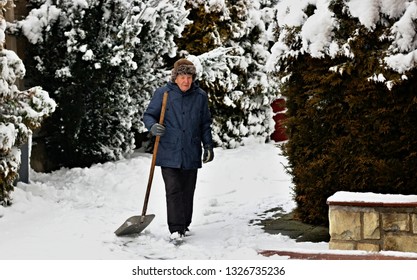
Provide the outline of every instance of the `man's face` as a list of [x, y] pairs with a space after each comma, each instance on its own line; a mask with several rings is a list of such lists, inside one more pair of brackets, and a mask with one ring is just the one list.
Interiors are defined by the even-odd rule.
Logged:
[[178, 86], [182, 92], [185, 92], [190, 89], [193, 80], [193, 76], [188, 74], [180, 74], [176, 76], [175, 82]]

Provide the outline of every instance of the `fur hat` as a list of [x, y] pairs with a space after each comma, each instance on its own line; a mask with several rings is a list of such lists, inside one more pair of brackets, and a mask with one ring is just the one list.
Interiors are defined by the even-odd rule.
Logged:
[[193, 76], [193, 80], [195, 80], [196, 74], [196, 68], [192, 62], [186, 59], [183, 58], [178, 60], [174, 63], [174, 67], [172, 70], [171, 74], [171, 78], [172, 82], [175, 82], [176, 77], [181, 74], [188, 74]]

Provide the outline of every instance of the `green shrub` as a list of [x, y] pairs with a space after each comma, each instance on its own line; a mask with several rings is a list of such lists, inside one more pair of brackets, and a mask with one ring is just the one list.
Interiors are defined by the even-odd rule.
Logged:
[[[329, 44], [323, 44], [322, 49], [313, 49], [313, 41], [303, 40], [303, 24], [310, 24], [308, 29], [312, 30], [311, 21], [306, 20], [299, 26], [281, 26], [281, 49], [289, 48], [277, 59], [281, 76], [286, 78], [282, 91], [288, 108], [286, 126], [289, 141], [283, 146], [285, 155], [290, 159], [288, 169], [293, 178], [297, 215], [304, 222], [315, 224], [328, 224], [328, 207], [325, 200], [338, 191], [408, 194], [417, 194], [417, 133], [414, 127], [417, 120], [417, 72], [414, 61], [408, 64], [404, 58], [416, 48], [410, 40], [408, 49], [404, 48], [404, 33], [396, 24], [401, 20], [410, 24], [407, 30], [415, 30], [415, 25], [410, 21], [404, 21], [411, 15], [405, 12], [408, 6], [404, 4], [403, 14], [393, 15], [392, 11], [380, 12], [374, 25], [366, 26], [359, 19], [352, 16], [345, 1], [329, 1], [329, 22], [333, 21], [333, 29], [327, 33]], [[303, 9], [307, 19], [319, 13], [319, 9], [312, 4]], [[392, 58], [403, 57], [401, 66], [392, 64]], [[328, 32], [325, 25], [321, 30]]]

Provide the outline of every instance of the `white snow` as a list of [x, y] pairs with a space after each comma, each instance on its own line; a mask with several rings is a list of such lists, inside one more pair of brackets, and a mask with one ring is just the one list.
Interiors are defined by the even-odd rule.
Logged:
[[385, 194], [366, 192], [362, 193], [356, 192], [339, 191], [327, 199], [328, 202], [352, 202], [375, 203], [393, 203], [397, 204], [410, 203], [417, 203], [417, 195], [412, 195], [390, 194]]
[[[19, 183], [12, 194], [13, 204], [9, 207], [0, 207], [0, 260], [110, 260], [149, 259], [196, 260], [267, 259], [258, 253], [263, 250], [284, 250], [304, 252], [328, 252], [328, 243], [297, 242], [289, 237], [279, 234], [274, 235], [266, 233], [262, 228], [250, 221], [272, 216], [275, 212], [263, 213], [273, 208], [280, 207], [285, 212], [291, 212], [295, 206], [292, 196], [292, 180], [285, 171], [287, 161], [276, 144], [262, 144], [253, 140], [247, 142], [245, 146], [230, 150], [215, 148], [215, 159], [199, 170], [195, 199], [195, 207], [193, 221], [191, 228], [193, 235], [186, 238], [186, 242], [180, 246], [175, 246], [169, 242], [169, 233], [166, 223], [166, 212], [164, 186], [159, 167], [156, 167], [147, 212], [156, 216], [149, 226], [138, 236], [129, 236], [117, 237], [113, 232], [130, 217], [141, 214], [150, 168], [151, 154], [136, 152], [129, 158], [118, 161], [95, 165], [90, 168], [63, 169], [50, 173], [39, 173], [31, 171], [31, 184]], [[271, 257], [285, 259], [288, 257]]]
[[26, 18], [20, 23], [18, 23], [22, 25], [22, 30], [30, 42], [34, 44], [38, 42], [43, 42], [42, 35], [42, 30], [45, 26], [50, 27], [49, 24], [51, 22], [55, 22], [58, 18], [61, 11], [54, 5], [47, 6], [43, 5], [38, 9], [34, 9], [29, 12], [31, 16]]
[[14, 145], [16, 137], [17, 132], [14, 125], [11, 123], [8, 124], [0, 123], [0, 151], [7, 151], [11, 149]]
[[[331, 40], [333, 35], [333, 29], [337, 24], [333, 17], [333, 15], [330, 11], [327, 6], [321, 5], [318, 3], [316, 12], [310, 17], [306, 20], [302, 28], [301, 34], [304, 48], [310, 53], [312, 57], [324, 57], [324, 50], [329, 49], [332, 42]], [[335, 54], [335, 51], [331, 52]]]
[[359, 19], [359, 20], [366, 28], [370, 29], [374, 29], [376, 23], [379, 19], [379, 6], [381, 5], [380, 1], [370, 1], [356, 0], [352, 0], [347, 2], [347, 5], [352, 16]]
[[[193, 233], [181, 247], [170, 243], [166, 221], [164, 188], [159, 168], [156, 169], [148, 210], [157, 216], [143, 233], [135, 237], [118, 237], [113, 233], [126, 219], [141, 212], [149, 170], [151, 155], [137, 152], [125, 159], [85, 168], [64, 169], [48, 174], [31, 172], [31, 184], [19, 183], [12, 195], [13, 203], [11, 207], [0, 207], [0, 258], [2, 266], [2, 279], [13, 279], [3, 271], [9, 267], [7, 260], [177, 260], [239, 260], [243, 264], [257, 260], [283, 260], [287, 257], [265, 257], [257, 253], [263, 250], [283, 250], [305, 252], [329, 252], [327, 243], [298, 242], [280, 234], [274, 235], [265, 233], [260, 227], [249, 222], [271, 208], [280, 207], [287, 213], [294, 209], [291, 178], [285, 171], [286, 160], [275, 145], [252, 142], [232, 150], [215, 149], [215, 159], [200, 170], [196, 189], [194, 218], [191, 228]], [[399, 73], [413, 69], [417, 62], [417, 43], [414, 23], [417, 17], [417, 2], [408, 0], [346, 0], [350, 14], [358, 19], [363, 26], [372, 30], [381, 19], [381, 15], [396, 20], [389, 35], [394, 39], [387, 56], [381, 58], [387, 65]], [[276, 15], [279, 26], [303, 27], [299, 35], [303, 44], [301, 51], [316, 57], [342, 55], [353, 56], [345, 42], [337, 42], [334, 38], [333, 29], [338, 23], [328, 8], [330, 0], [281, 0], [277, 5]], [[23, 31], [32, 43], [40, 41], [40, 31], [58, 18], [60, 10], [51, 4], [48, 10], [34, 10], [28, 19], [22, 23]], [[219, 80], [221, 86], [227, 89], [234, 88], [238, 79], [226, 71], [226, 66], [218, 63], [206, 66], [209, 70], [203, 78], [210, 81]], [[277, 68], [276, 62], [283, 56], [295, 56], [299, 53], [285, 43], [285, 30], [274, 45], [267, 64], [269, 71]], [[321, 273], [316, 262], [303, 263], [303, 269], [291, 270], [293, 276], [298, 273], [323, 279], [333, 273]], [[404, 270], [404, 261], [393, 268], [374, 270], [372, 276], [378, 273], [391, 279]], [[347, 266], [349, 279], [362, 270], [370, 272], [369, 262]], [[3, 147], [9, 147], [12, 139], [8, 126], [2, 125], [0, 129], [0, 137]], [[363, 194], [348, 194], [341, 192], [330, 199], [364, 200]], [[398, 196], [371, 194], [365, 197], [365, 201], [403, 199]], [[223, 0], [208, 1], [206, 8], [222, 10], [225, 5]], [[310, 4], [317, 5], [314, 14], [309, 17], [302, 11]], [[29, 276], [36, 275], [39, 263], [23, 263], [30, 266]], [[101, 279], [91, 272], [78, 279]], [[214, 54], [209, 52], [198, 57], [203, 61]], [[417, 256], [412, 253], [388, 252], [395, 255]], [[385, 80], [378, 72], [370, 79]], [[72, 75], [64, 68], [56, 75]], [[88, 5], [86, 0], [73, 1], [81, 6]], [[170, 54], [174, 54], [176, 50], [174, 46], [168, 45]], [[43, 279], [61, 279], [65, 275], [61, 274], [53, 278], [46, 278], [43, 274]], [[16, 269], [12, 271], [14, 276], [25, 271]], [[220, 51], [227, 55], [228, 50], [219, 48], [214, 52]], [[68, 275], [75, 272], [64, 265]], [[87, 60], [93, 55], [85, 49]], [[353, 254], [364, 253], [348, 251]]]
[[[292, 197], [292, 185], [290, 177], [285, 171], [286, 159], [280, 155], [281, 149], [274, 144], [257, 143], [253, 140], [242, 147], [227, 150], [216, 148], [214, 161], [203, 166], [199, 173], [195, 198], [195, 208], [191, 230], [193, 234], [185, 239], [182, 245], [176, 246], [170, 242], [166, 221], [164, 188], [159, 167], [156, 168], [147, 213], [157, 215], [141, 235], [117, 237], [113, 232], [130, 217], [141, 214], [150, 167], [151, 155], [137, 152], [127, 159], [95, 165], [90, 168], [63, 169], [48, 174], [31, 172], [31, 184], [19, 183], [12, 195], [14, 204], [9, 207], [0, 207], [0, 264], [5, 264], [6, 273], [17, 277], [40, 275], [45, 279], [53, 279], [64, 270], [66, 279], [76, 276], [84, 276], [96, 273], [94, 279], [115, 279], [110, 273], [130, 273], [138, 265], [143, 267], [156, 265], [160, 267], [177, 266], [223, 267], [223, 264], [255, 266], [284, 265], [291, 275], [308, 276], [307, 272], [297, 268], [307, 265], [296, 261], [284, 262], [288, 257], [275, 255], [268, 258], [258, 253], [263, 250], [274, 250], [317, 253], [340, 253], [340, 250], [328, 250], [328, 243], [297, 242], [289, 237], [279, 234], [274, 235], [266, 233], [259, 225], [255, 225], [250, 221], [274, 215], [263, 212], [280, 206], [287, 213], [296, 207]], [[362, 262], [368, 265], [351, 272], [363, 275], [370, 272], [369, 265], [379, 267], [378, 263]], [[417, 256], [413, 253], [394, 252], [383, 252], [395, 256]], [[362, 251], [341, 251], [345, 254], [366, 254]], [[316, 267], [322, 263], [310, 262]], [[30, 269], [19, 270], [20, 265]], [[254, 276], [249, 279], [259, 279]], [[344, 265], [344, 261], [337, 264]]]
[[128, 159], [95, 165], [90, 168], [61, 169], [50, 174], [31, 172], [31, 184], [19, 183], [12, 195], [14, 204], [10, 207], [0, 207], [0, 253], [0, 259], [66, 259], [117, 259], [121, 260], [132, 259], [265, 259], [257, 252], [270, 249], [291, 250], [297, 249], [327, 250], [328, 243], [297, 243], [284, 235], [269, 235], [259, 226], [251, 225], [250, 221], [256, 219], [265, 211], [280, 206], [289, 213], [294, 207], [291, 190], [292, 184], [289, 175], [285, 173], [284, 167], [287, 163], [286, 159], [279, 155], [280, 149], [272, 144], [259, 144], [255, 142], [234, 150], [215, 149], [215, 161], [203, 166], [199, 173], [195, 199], [195, 211], [191, 228], [193, 235], [187, 238], [184, 245], [177, 247], [168, 241], [169, 233], [166, 223], [166, 213], [164, 187], [159, 167], [156, 167], [147, 213], [157, 215], [143, 233], [135, 237], [118, 237], [113, 233], [129, 217], [141, 214], [150, 167], [151, 155], [137, 152]]
[[[314, 264], [315, 269], [327, 263], [313, 262], [286, 261], [288, 256], [276, 256], [266, 257], [258, 253], [263, 250], [273, 250], [321, 253], [340, 253], [340, 250], [328, 250], [328, 243], [297, 242], [289, 237], [279, 234], [274, 235], [266, 233], [259, 225], [254, 225], [251, 220], [270, 217], [275, 213], [263, 213], [273, 208], [280, 207], [287, 213], [296, 207], [292, 197], [292, 182], [284, 167], [287, 163], [278, 145], [258, 143], [253, 140], [244, 146], [231, 150], [216, 148], [214, 161], [203, 166], [198, 175], [193, 222], [190, 228], [193, 234], [186, 238], [182, 245], [176, 246], [170, 242], [166, 221], [165, 194], [159, 166], [155, 171], [147, 214], [156, 214], [155, 218], [140, 235], [117, 237], [113, 232], [130, 217], [141, 214], [150, 167], [151, 155], [137, 152], [127, 159], [95, 165], [90, 168], [63, 169], [50, 173], [39, 173], [31, 171], [31, 184], [19, 183], [12, 195], [13, 205], [9, 207], [0, 207], [0, 264], [5, 264], [5, 273], [20, 279], [24, 276], [42, 275], [43, 279], [53, 279], [64, 270], [67, 278], [93, 275], [97, 278], [111, 279], [126, 272], [130, 275], [136, 266], [178, 267], [190, 265], [194, 267], [215, 267], [224, 269], [223, 265], [270, 266], [284, 265], [290, 275], [307, 276], [309, 270], [299, 270], [300, 264], [304, 268]], [[372, 268], [384, 276], [390, 275], [380, 271], [378, 263], [363, 262], [366, 266], [357, 266], [353, 274], [366, 273]], [[401, 256], [417, 256], [413, 253], [386, 252], [386, 254]], [[344, 254], [364, 254], [364, 251], [343, 251]], [[336, 267], [347, 263], [332, 262]], [[21, 265], [29, 269], [20, 270]], [[249, 279], [260, 279], [254, 275]], [[321, 279], [331, 279], [324, 275]]]
[[[349, 57], [353, 55], [346, 47], [346, 43], [338, 40], [334, 37], [333, 30], [340, 28], [339, 24], [334, 15], [328, 8], [331, 2], [330, 0], [302, 0], [298, 1], [288, 0], [282, 0], [276, 5], [277, 13], [276, 17], [280, 27], [302, 27], [301, 31], [298, 35], [302, 42], [302, 47], [298, 50], [294, 50], [292, 46], [286, 43], [287, 35], [285, 30], [281, 30], [281, 34], [272, 49], [270, 58], [268, 60], [267, 66], [269, 70], [280, 69], [277, 63], [279, 59], [287, 56], [296, 56], [300, 53], [308, 53], [314, 57], [322, 57], [326, 55], [333, 57], [339, 54]], [[388, 67], [401, 74], [414, 68], [417, 63], [417, 58], [416, 54], [417, 44], [415, 39], [416, 35], [416, 31], [414, 23], [417, 17], [417, 1], [405, 0], [351, 0], [346, 2], [347, 10], [350, 16], [358, 19], [361, 24], [372, 32], [376, 25], [384, 20], [383, 16], [395, 21], [391, 28], [389, 36], [393, 39], [388, 53], [382, 59]], [[304, 11], [308, 5], [315, 5], [316, 9], [312, 15], [308, 17]]]

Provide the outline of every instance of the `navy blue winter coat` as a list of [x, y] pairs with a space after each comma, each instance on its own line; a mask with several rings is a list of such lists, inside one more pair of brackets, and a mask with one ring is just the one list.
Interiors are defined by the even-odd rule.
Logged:
[[157, 89], [154, 94], [144, 114], [143, 119], [145, 125], [148, 130], [159, 121], [161, 110], [163, 95], [165, 91], [168, 91], [168, 98], [164, 121], [165, 133], [160, 139], [156, 160], [156, 165], [164, 167], [191, 169], [201, 168], [202, 164], [202, 146], [212, 146], [211, 123], [212, 125], [211, 115], [208, 106], [208, 98], [206, 93], [199, 87], [197, 82], [193, 82], [191, 87], [187, 92], [182, 92], [179, 88], [176, 83], [168, 82], [166, 86]]

